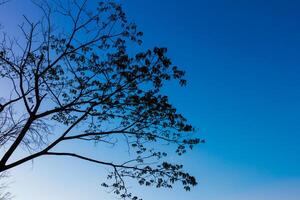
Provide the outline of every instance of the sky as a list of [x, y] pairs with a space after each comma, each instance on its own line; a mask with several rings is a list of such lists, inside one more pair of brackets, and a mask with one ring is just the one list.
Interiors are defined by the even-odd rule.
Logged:
[[[274, 1], [258, 0], [212, 0], [208, 1], [196, 0], [123, 0], [122, 3], [130, 19], [134, 20], [144, 33], [144, 47], [163, 46], [168, 47], [169, 55], [175, 63], [187, 72], [188, 87], [180, 88], [170, 84], [164, 89], [174, 104], [197, 128], [199, 135], [208, 141], [183, 157], [174, 157], [178, 162], [182, 162], [189, 171], [197, 177], [199, 184], [188, 193], [178, 188], [171, 190], [161, 190], [146, 188], [134, 189], [146, 200], [154, 199], [173, 200], [193, 199], [202, 200], [275, 200], [284, 199], [295, 200], [300, 198], [300, 79], [300, 2], [289, 0]], [[50, 158], [42, 158], [11, 171], [10, 188], [16, 200], [32, 199], [56, 200], [69, 199], [76, 200], [89, 199], [93, 200], [102, 199], [113, 200], [114, 196], [103, 191], [99, 186], [104, 176], [103, 170], [95, 165], [72, 159]], [[5, 28], [12, 31], [23, 14], [33, 9], [31, 4], [26, 0], [14, 0], [0, 9], [0, 18]], [[84, 146], [86, 151], [95, 151], [93, 146]]]

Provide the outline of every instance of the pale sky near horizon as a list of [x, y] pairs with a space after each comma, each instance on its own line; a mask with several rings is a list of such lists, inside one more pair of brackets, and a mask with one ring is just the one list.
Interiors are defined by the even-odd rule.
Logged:
[[[207, 140], [206, 144], [198, 146], [195, 150], [182, 157], [171, 157], [183, 163], [188, 170], [198, 178], [199, 185], [190, 192], [185, 192], [176, 186], [174, 190], [164, 190], [139, 187], [133, 190], [146, 200], [183, 200], [187, 199], [200, 200], [300, 200], [300, 194], [300, 77], [300, 1], [292, 0], [213, 0], [209, 1], [195, 0], [122, 0], [124, 7], [130, 19], [134, 20], [144, 33], [144, 48], [158, 45], [168, 47], [170, 56], [176, 64], [187, 72], [188, 87], [184, 88], [169, 86], [166, 91], [182, 113], [199, 129], [199, 134]], [[80, 200], [84, 199], [95, 200], [99, 199], [112, 200], [117, 196], [106, 193], [100, 186], [105, 176], [106, 169], [79, 160], [52, 157], [39, 159], [11, 171], [9, 190], [14, 194], [16, 200]], [[14, 32], [24, 13], [34, 15], [35, 7], [26, 0], [14, 0], [0, 8], [0, 21], [9, 32]], [[67, 144], [67, 147], [79, 147], [88, 152], [98, 150], [92, 145]], [[3, 89], [1, 84], [0, 93]]]

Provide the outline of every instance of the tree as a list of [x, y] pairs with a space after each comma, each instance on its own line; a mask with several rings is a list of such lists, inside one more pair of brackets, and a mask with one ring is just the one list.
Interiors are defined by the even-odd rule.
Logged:
[[[0, 186], [0, 200], [8, 200], [12, 199], [12, 197], [11, 193], [7, 191], [8, 184], [6, 183], [1, 183]], [[4, 172], [0, 174], [0, 179], [1, 181], [6, 179], [4, 178], [8, 178], [6, 177], [8, 176], [6, 172]]]
[[[1, 79], [11, 82], [12, 90], [8, 96], [1, 99], [0, 110], [0, 148], [5, 151], [0, 161], [0, 172], [5, 172], [22, 164], [42, 156], [68, 156], [110, 167], [111, 171], [102, 186], [112, 188], [115, 193], [123, 198], [138, 199], [127, 190], [126, 183], [128, 179], [137, 180], [140, 185], [171, 188], [175, 182], [181, 182], [185, 190], [197, 184], [196, 179], [184, 170], [182, 165], [163, 161], [168, 154], [159, 148], [161, 143], [166, 143], [175, 148], [177, 154], [181, 155], [186, 152], [186, 147], [190, 148], [203, 141], [190, 136], [194, 129], [180, 113], [169, 102], [167, 96], [162, 94], [161, 89], [166, 81], [177, 80], [182, 87], [186, 84], [183, 71], [172, 65], [171, 61], [166, 55], [168, 49], [156, 47], [152, 49], [136, 53], [128, 48], [142, 43], [141, 38], [143, 33], [138, 31], [136, 25], [128, 21], [125, 14], [120, 5], [112, 1], [98, 3], [96, 8], [89, 5], [88, 0], [78, 1], [71, 0], [67, 3], [59, 1], [49, 1], [35, 2], [42, 12], [42, 21], [34, 22], [25, 17], [25, 23], [19, 27], [23, 35], [23, 40], [15, 40], [3, 34], [0, 46], [0, 69]], [[98, 159], [72, 152], [59, 152], [55, 150], [58, 145], [63, 145], [65, 141], [76, 141], [93, 141], [99, 145], [106, 143], [114, 145], [121, 145], [125, 143], [134, 155], [134, 159], [121, 160], [117, 163]], [[18, 160], [12, 160], [13, 154], [22, 147], [28, 150], [28, 155]], [[60, 24], [58, 19], [63, 19], [64, 23]]]

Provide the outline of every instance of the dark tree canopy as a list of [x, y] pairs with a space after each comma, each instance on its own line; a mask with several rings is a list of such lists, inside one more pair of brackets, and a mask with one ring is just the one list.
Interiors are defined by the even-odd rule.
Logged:
[[[138, 199], [127, 190], [126, 183], [129, 179], [136, 180], [140, 185], [171, 188], [174, 183], [180, 182], [186, 191], [197, 184], [195, 177], [184, 171], [182, 165], [165, 161], [167, 154], [161, 146], [166, 143], [173, 147], [178, 155], [184, 154], [186, 150], [203, 141], [192, 137], [193, 128], [168, 100], [161, 90], [166, 81], [177, 81], [181, 87], [185, 85], [184, 72], [172, 64], [171, 60], [166, 55], [168, 49], [157, 47], [141, 52], [135, 53], [135, 49], [140, 49], [141, 39], [143, 33], [138, 31], [136, 25], [128, 21], [125, 14], [120, 5], [112, 1], [100, 2], [96, 8], [90, 5], [91, 1], [43, 1], [35, 3], [42, 12], [43, 17], [37, 22], [31, 21], [29, 17], [24, 17], [24, 24], [20, 26], [20, 30], [23, 35], [23, 39], [16, 40], [5, 34], [1, 34], [0, 53], [0, 74], [2, 79], [10, 83], [12, 90], [8, 96], [1, 97], [0, 106], [0, 148], [5, 152], [0, 160], [0, 173], [42, 156], [69, 156], [109, 167], [111, 172], [102, 186], [112, 188], [114, 192], [124, 198]], [[117, 145], [123, 142], [134, 155], [134, 159], [121, 160], [117, 163], [107, 160], [101, 160], [72, 152], [57, 152], [56, 147], [72, 140], [96, 142], [99, 146], [106, 143]], [[22, 148], [28, 150], [28, 155], [18, 160], [11, 159], [17, 149]]]

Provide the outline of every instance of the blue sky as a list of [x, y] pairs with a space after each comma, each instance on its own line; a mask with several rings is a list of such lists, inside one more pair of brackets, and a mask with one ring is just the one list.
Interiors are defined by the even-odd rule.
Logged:
[[[135, 189], [147, 200], [153, 199], [153, 192], [156, 199], [239, 200], [269, 200], [286, 199], [295, 200], [299, 198], [300, 194], [297, 190], [300, 186], [300, 80], [300, 2], [289, 0], [276, 1], [248, 0], [213, 0], [209, 1], [191, 0], [134, 0], [128, 1], [122, 0], [123, 4], [130, 18], [134, 20], [144, 32], [144, 47], [161, 46], [168, 47], [170, 56], [176, 64], [187, 72], [188, 86], [180, 89], [170, 84], [165, 90], [170, 96], [172, 101], [198, 129], [200, 136], [206, 139], [207, 143], [198, 147], [191, 153], [181, 158], [173, 157], [184, 164], [199, 180], [199, 184], [189, 194], [177, 189], [171, 191], [146, 189]], [[42, 198], [46, 200], [59, 199], [114, 199], [114, 196], [103, 192], [99, 186], [104, 175], [103, 170], [94, 165], [70, 159], [42, 158], [11, 172], [11, 190], [16, 196], [16, 200], [30, 199], [35, 200]], [[27, 12], [32, 6], [26, 1], [16, 4], [16, 0], [1, 8], [0, 19], [11, 19], [3, 24], [11, 30], [23, 12]], [[95, 147], [86, 146], [86, 151], [93, 151]], [[22, 9], [25, 4], [27, 11]]]

